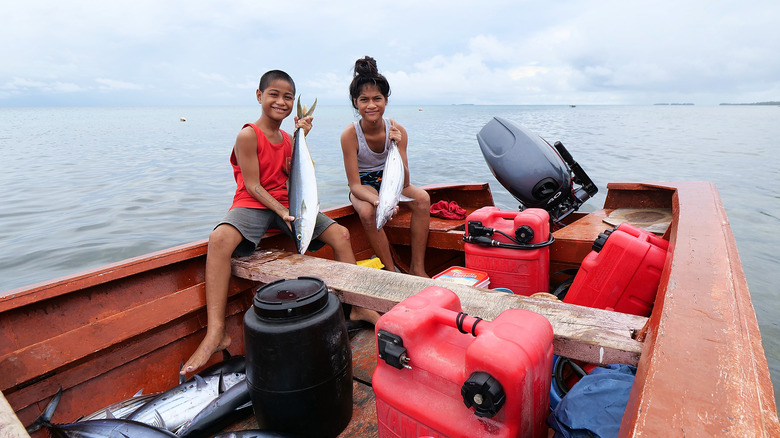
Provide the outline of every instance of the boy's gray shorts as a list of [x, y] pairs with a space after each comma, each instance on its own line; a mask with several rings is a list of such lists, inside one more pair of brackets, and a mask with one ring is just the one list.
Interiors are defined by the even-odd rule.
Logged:
[[[280, 230], [292, 238], [294, 237], [286, 222], [272, 210], [241, 207], [236, 207], [229, 211], [223, 219], [217, 226], [224, 224], [228, 224], [236, 228], [242, 235], [244, 239], [233, 252], [238, 256], [247, 256], [252, 254], [256, 249], [261, 239], [268, 229], [276, 229]], [[336, 222], [320, 211], [317, 217], [312, 241], [308, 247], [308, 251], [316, 251], [325, 244], [317, 238], [327, 228]]]

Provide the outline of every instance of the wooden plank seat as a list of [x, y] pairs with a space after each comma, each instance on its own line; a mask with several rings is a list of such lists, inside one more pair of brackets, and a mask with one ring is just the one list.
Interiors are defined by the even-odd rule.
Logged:
[[503, 311], [510, 308], [522, 308], [540, 313], [550, 321], [555, 334], [554, 349], [560, 355], [599, 364], [616, 363], [637, 364], [641, 350], [641, 343], [633, 338], [645, 325], [647, 318], [602, 310], [570, 305], [557, 301], [527, 297], [386, 271], [297, 254], [273, 249], [256, 251], [252, 256], [232, 259], [232, 271], [235, 276], [267, 284], [280, 279], [292, 279], [302, 275], [319, 277], [343, 302], [377, 310], [382, 314], [402, 300], [429, 286], [437, 285], [453, 290], [460, 298], [464, 312], [490, 321]]

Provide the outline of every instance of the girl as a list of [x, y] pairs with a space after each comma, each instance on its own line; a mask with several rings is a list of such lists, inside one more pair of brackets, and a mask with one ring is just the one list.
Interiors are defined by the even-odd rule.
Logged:
[[341, 135], [341, 143], [346, 174], [350, 191], [350, 200], [360, 218], [367, 237], [374, 251], [387, 270], [396, 270], [384, 229], [376, 230], [376, 207], [379, 202], [378, 194], [387, 151], [391, 140], [396, 141], [405, 169], [404, 187], [401, 194], [413, 200], [403, 203], [412, 210], [411, 223], [411, 253], [410, 274], [427, 277], [424, 264], [430, 218], [430, 198], [426, 191], [410, 184], [407, 157], [407, 134], [404, 127], [392, 120], [383, 118], [391, 88], [386, 78], [378, 72], [376, 61], [367, 56], [356, 61], [350, 91], [351, 103], [360, 115], [360, 119], [350, 124]]

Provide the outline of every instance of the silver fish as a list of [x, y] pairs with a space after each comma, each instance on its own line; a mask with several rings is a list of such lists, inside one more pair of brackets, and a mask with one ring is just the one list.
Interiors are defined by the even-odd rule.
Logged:
[[134, 395], [134, 396], [110, 405], [91, 414], [78, 419], [77, 422], [101, 419], [122, 419], [126, 417], [148, 402], [157, 397], [159, 393], [144, 394], [140, 391]]
[[184, 424], [179, 430], [175, 431], [176, 435], [182, 438], [196, 438], [210, 435], [227, 425], [235, 421], [238, 416], [245, 414], [245, 411], [252, 407], [248, 384], [244, 381], [229, 388], [206, 406], [190, 421]]
[[[294, 143], [288, 188], [289, 206], [290, 215], [295, 217], [292, 226], [297, 249], [300, 254], [305, 253], [312, 239], [319, 207], [316, 178], [314, 163], [305, 139], [303, 128], [299, 128], [295, 131]], [[302, 109], [299, 96], [297, 106], [298, 118], [310, 116], [316, 106], [316, 100], [309, 110]]]
[[297, 438], [297, 436], [285, 433], [263, 430], [241, 430], [243, 431], [238, 431], [222, 433], [214, 436], [213, 438]]
[[405, 169], [401, 155], [396, 144], [395, 140], [391, 140], [385, 162], [379, 193], [379, 203], [376, 209], [376, 229], [380, 230], [393, 215], [395, 209], [399, 201], [407, 202], [414, 200], [401, 194], [403, 188], [405, 177]]
[[173, 432], [196, 416], [199, 412], [222, 393], [238, 383], [245, 380], [246, 375], [241, 373], [232, 373], [215, 376], [209, 376], [203, 377], [196, 375], [193, 381], [186, 382], [164, 392], [131, 414], [128, 419], [144, 423]]
[[49, 429], [53, 436], [71, 438], [176, 438], [173, 433], [142, 423], [130, 420], [116, 419], [96, 419], [66, 424], [51, 424], [51, 419], [61, 397], [62, 391], [61, 388], [34, 423], [27, 427], [27, 432], [32, 433], [43, 427]]

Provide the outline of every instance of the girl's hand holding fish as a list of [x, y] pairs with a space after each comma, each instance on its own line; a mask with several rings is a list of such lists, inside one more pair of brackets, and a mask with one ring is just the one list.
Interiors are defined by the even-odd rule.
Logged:
[[400, 143], [402, 139], [402, 134], [399, 128], [396, 127], [396, 122], [392, 119], [390, 119], [390, 125], [389, 134], [388, 136], [390, 141], [395, 141], [398, 143]]

